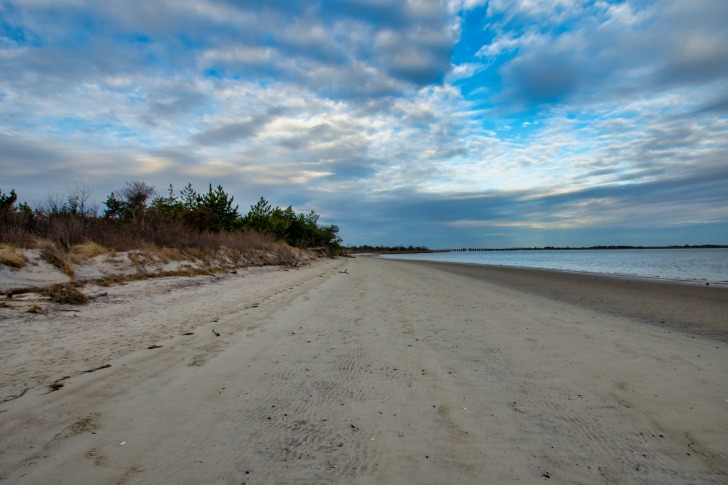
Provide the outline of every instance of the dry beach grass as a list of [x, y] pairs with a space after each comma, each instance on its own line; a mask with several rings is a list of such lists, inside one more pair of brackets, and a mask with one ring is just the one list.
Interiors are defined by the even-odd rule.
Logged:
[[22, 250], [13, 247], [6, 244], [0, 244], [0, 265], [5, 265], [16, 268], [22, 268], [25, 263], [25, 257]]

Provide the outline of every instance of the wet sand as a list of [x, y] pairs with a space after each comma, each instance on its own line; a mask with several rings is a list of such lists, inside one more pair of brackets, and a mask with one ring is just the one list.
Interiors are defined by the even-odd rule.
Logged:
[[717, 339], [728, 343], [728, 287], [686, 283], [653, 279], [628, 278], [584, 273], [549, 271], [545, 270], [463, 264], [416, 262], [435, 269], [487, 281], [529, 294], [534, 294], [615, 315], [631, 318], [681, 331]]
[[259, 271], [220, 278], [155, 280], [109, 289], [107, 295], [73, 311], [60, 307], [40, 315], [3, 313], [0, 322], [1, 401], [0, 408], [0, 477], [11, 483], [541, 483], [725, 483], [728, 479], [728, 349], [725, 341], [726, 289], [597, 278], [591, 276], [355, 258], [324, 261], [296, 271]]

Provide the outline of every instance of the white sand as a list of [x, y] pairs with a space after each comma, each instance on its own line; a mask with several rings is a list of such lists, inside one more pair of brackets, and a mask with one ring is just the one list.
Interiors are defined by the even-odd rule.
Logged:
[[[299, 270], [257, 269], [214, 280], [207, 278], [149, 280], [107, 289], [109, 294], [71, 312], [57, 306], [40, 315], [4, 311], [0, 320], [0, 400], [10, 399], [0, 404], [0, 477], [14, 483], [491, 483], [535, 483], [551, 479], [558, 483], [724, 483], [728, 480], [728, 357], [727, 344], [717, 339], [644, 323], [638, 319], [555, 298], [528, 294], [512, 286], [416, 264], [359, 258], [323, 261]], [[712, 303], [705, 311], [724, 311], [723, 303]], [[48, 393], [54, 381], [64, 386]]]

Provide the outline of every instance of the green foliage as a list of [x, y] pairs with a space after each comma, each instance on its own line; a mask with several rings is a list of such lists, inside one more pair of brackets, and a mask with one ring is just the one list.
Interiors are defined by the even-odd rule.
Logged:
[[105, 212], [105, 216], [109, 218], [115, 219], [122, 220], [126, 219], [128, 215], [127, 207], [123, 200], [118, 199], [116, 195], [112, 192], [107, 198], [105, 204], [107, 208]]
[[265, 198], [261, 197], [255, 205], [251, 206], [250, 210], [243, 220], [244, 226], [258, 231], [267, 233], [298, 247], [317, 247], [324, 246], [334, 250], [339, 249], [342, 241], [338, 234], [339, 229], [337, 225], [323, 226], [318, 225], [319, 215], [312, 211], [307, 214], [296, 214], [291, 205], [284, 209], [272, 206]]
[[181, 218], [185, 210], [185, 208], [181, 201], [175, 198], [173, 186], [171, 183], [168, 189], [168, 195], [165, 197], [159, 196], [153, 199], [150, 205], [149, 211], [158, 218], [175, 220]]
[[229, 231], [233, 230], [235, 226], [235, 222], [238, 217], [238, 206], [233, 206], [234, 197], [227, 195], [220, 184], [213, 192], [212, 184], [210, 184], [208, 193], [202, 196], [199, 203], [200, 208], [208, 210], [213, 219], [213, 226], [209, 229], [216, 230], [223, 229]]
[[18, 205], [18, 212], [24, 216], [25, 217], [30, 218], [34, 217], [34, 213], [32, 209], [27, 202], [24, 202]]
[[13, 228], [26, 228], [30, 230], [35, 229], [36, 216], [32, 208], [25, 202], [19, 203], [16, 208], [17, 195], [15, 191], [11, 190], [9, 194], [4, 195], [0, 188], [0, 231], [7, 231]]
[[268, 201], [262, 196], [257, 203], [250, 207], [250, 211], [248, 213], [243, 219], [243, 224], [248, 228], [262, 232], [272, 233], [271, 217], [273, 213], [273, 209]]
[[2, 194], [2, 190], [0, 190], [0, 211], [11, 210], [17, 199], [17, 195], [13, 189], [11, 189], [10, 193], [7, 195]]
[[106, 217], [123, 221], [144, 224], [148, 202], [154, 193], [154, 187], [139, 181], [126, 182], [125, 187], [116, 193], [111, 193], [108, 197], [105, 203], [107, 209], [105, 213]]
[[10, 227], [14, 225], [16, 218], [16, 211], [14, 205], [17, 199], [17, 195], [14, 190], [11, 190], [9, 194], [5, 195], [0, 189], [0, 230], [7, 231]]
[[168, 220], [178, 220], [193, 228], [202, 231], [218, 231], [223, 230], [232, 231], [240, 228], [238, 206], [233, 206], [234, 197], [226, 193], [220, 184], [214, 191], [211, 184], [207, 193], [200, 195], [194, 189], [190, 183], [180, 192], [179, 197], [175, 196], [173, 187], [170, 183], [167, 196], [154, 198], [150, 206], [150, 211], [156, 216]]
[[[180, 202], [183, 208], [190, 210], [194, 210], [198, 208], [200, 201], [200, 197], [197, 193], [192, 186], [190, 182], [185, 187], [180, 193]], [[170, 196], [172, 193], [172, 186], [170, 183]]]

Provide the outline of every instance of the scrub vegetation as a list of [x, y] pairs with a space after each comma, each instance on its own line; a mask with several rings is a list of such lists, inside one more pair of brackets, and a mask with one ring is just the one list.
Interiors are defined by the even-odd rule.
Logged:
[[256, 264], [265, 264], [259, 256], [263, 253], [280, 255], [282, 260], [268, 263], [295, 265], [301, 260], [295, 254], [312, 249], [320, 254], [337, 255], [342, 248], [337, 225], [320, 225], [318, 214], [312, 211], [306, 214], [296, 213], [290, 205], [286, 208], [275, 207], [262, 197], [246, 214], [240, 214], [232, 196], [219, 185], [214, 189], [211, 184], [206, 192], [198, 193], [189, 183], [177, 194], [171, 184], [165, 195], [158, 195], [153, 186], [133, 180], [106, 197], [103, 210], [93, 204], [89, 190], [83, 185], [64, 197], [49, 196], [47, 201], [32, 208], [27, 202], [17, 203], [18, 197], [14, 190], [4, 194], [0, 189], [0, 264], [21, 268], [24, 262], [23, 249], [38, 249], [45, 260], [72, 277], [74, 265], [107, 252], [129, 252], [150, 255], [161, 260], [180, 260], [188, 258], [199, 260], [223, 258], [231, 262], [252, 261]]

